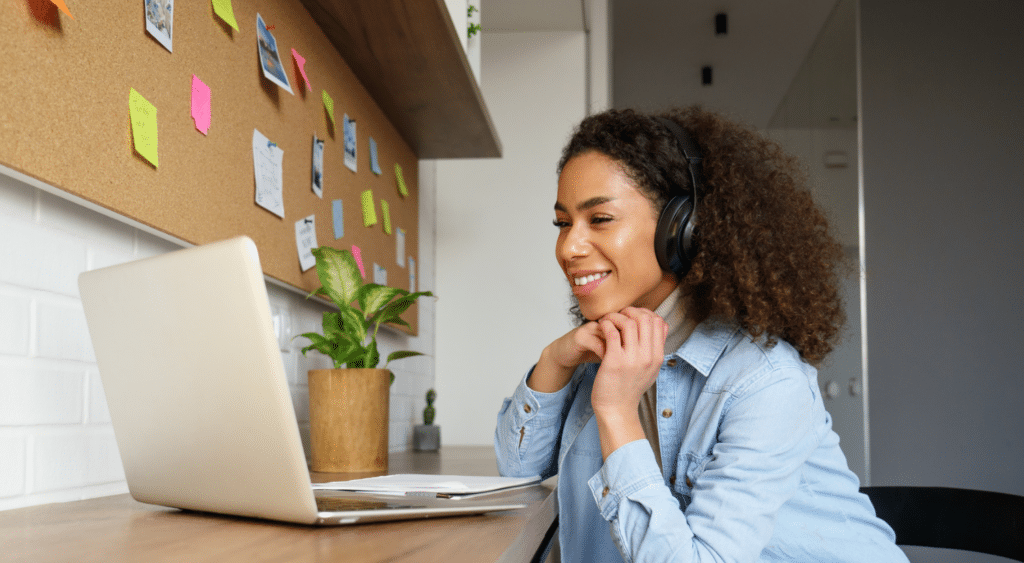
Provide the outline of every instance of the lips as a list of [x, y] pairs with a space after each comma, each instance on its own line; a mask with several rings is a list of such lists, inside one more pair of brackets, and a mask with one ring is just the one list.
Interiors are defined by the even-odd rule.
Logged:
[[579, 295], [586, 295], [591, 292], [605, 280], [611, 271], [604, 271], [602, 272], [594, 272], [590, 273], [580, 272], [571, 276], [574, 294]]

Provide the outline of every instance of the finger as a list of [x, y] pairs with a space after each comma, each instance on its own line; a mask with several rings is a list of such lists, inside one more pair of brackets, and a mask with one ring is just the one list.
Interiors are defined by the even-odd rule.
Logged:
[[581, 348], [588, 350], [594, 354], [599, 361], [605, 355], [605, 346], [604, 335], [597, 322], [591, 322], [582, 326], [576, 335], [576, 344]]
[[621, 353], [622, 349], [622, 341], [620, 336], [620, 332], [616, 324], [611, 320], [603, 317], [599, 323], [604, 338], [605, 350], [605, 355], [612, 353]]

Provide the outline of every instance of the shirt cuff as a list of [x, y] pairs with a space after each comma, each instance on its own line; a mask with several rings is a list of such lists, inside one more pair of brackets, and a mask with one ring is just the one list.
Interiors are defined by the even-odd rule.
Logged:
[[601, 515], [610, 522], [616, 517], [622, 499], [629, 497], [638, 491], [653, 486], [665, 486], [664, 478], [659, 469], [650, 442], [646, 439], [639, 439], [622, 446], [609, 455], [599, 472], [587, 482]]
[[539, 392], [529, 388], [526, 383], [534, 368], [531, 368], [515, 391], [512, 397], [512, 405], [516, 408], [512, 418], [517, 427], [525, 426], [528, 422], [537, 427], [547, 427], [561, 424], [563, 407], [571, 392], [571, 383], [567, 384], [561, 389], [552, 393]]

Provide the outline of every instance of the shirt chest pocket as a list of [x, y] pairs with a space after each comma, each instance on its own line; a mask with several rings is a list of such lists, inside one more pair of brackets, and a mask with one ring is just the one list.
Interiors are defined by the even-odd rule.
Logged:
[[669, 485], [672, 492], [679, 502], [681, 509], [685, 511], [692, 499], [693, 491], [711, 457], [710, 455], [704, 456], [689, 454], [682, 454], [677, 458], [675, 470], [669, 478]]

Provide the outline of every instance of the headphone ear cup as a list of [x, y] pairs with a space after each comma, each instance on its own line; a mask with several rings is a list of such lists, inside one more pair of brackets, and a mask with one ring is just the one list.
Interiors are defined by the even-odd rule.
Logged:
[[665, 271], [670, 271], [681, 277], [689, 270], [691, 263], [689, 252], [693, 247], [691, 239], [692, 233], [692, 224], [690, 220], [694, 209], [692, 196], [686, 195], [672, 198], [665, 206], [660, 214], [655, 236], [655, 251], [660, 267]]

